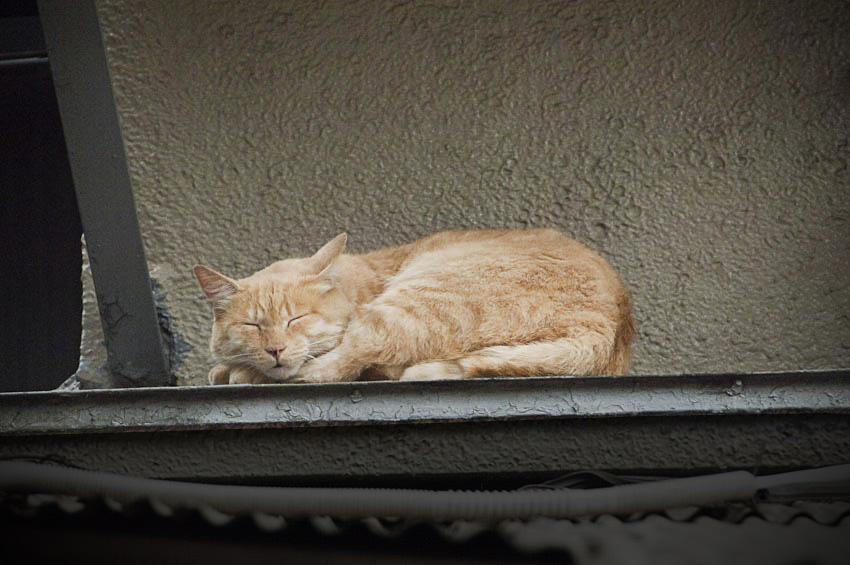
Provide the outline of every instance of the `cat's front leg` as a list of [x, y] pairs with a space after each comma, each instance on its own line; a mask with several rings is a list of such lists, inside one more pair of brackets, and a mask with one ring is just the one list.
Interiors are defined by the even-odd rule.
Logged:
[[348, 327], [339, 345], [327, 353], [305, 364], [290, 382], [309, 382], [313, 383], [354, 381], [366, 369], [373, 368], [390, 380], [397, 380], [413, 360], [424, 357], [419, 348], [423, 335], [433, 335], [422, 321], [400, 312], [400, 308], [384, 305], [368, 305], [360, 309]]

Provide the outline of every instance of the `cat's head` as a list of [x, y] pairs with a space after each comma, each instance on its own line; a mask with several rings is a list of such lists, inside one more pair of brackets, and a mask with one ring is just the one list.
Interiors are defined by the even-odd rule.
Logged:
[[244, 279], [236, 280], [201, 265], [194, 266], [194, 273], [213, 308], [214, 320], [210, 349], [218, 362], [233, 366], [246, 366], [256, 369], [275, 381], [284, 382], [295, 375], [304, 363], [327, 352], [338, 344], [351, 316], [354, 306], [339, 289], [338, 270], [335, 263], [345, 246], [346, 234], [340, 234], [311, 257], [281, 261]]

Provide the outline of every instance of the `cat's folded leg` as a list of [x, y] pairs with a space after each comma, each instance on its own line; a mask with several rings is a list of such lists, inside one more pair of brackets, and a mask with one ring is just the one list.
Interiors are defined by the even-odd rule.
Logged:
[[460, 378], [459, 369], [435, 364], [424, 366], [417, 370], [412, 369], [419, 361], [432, 360], [448, 347], [449, 338], [441, 331], [436, 331], [431, 325], [431, 318], [411, 313], [411, 309], [383, 303], [364, 306], [352, 321], [339, 345], [327, 353], [305, 364], [291, 381], [314, 383], [354, 381], [365, 369], [374, 368], [391, 380], [398, 380], [404, 372], [408, 372], [408, 380], [419, 380], [435, 378]]
[[307, 363], [301, 368], [291, 382], [321, 383], [354, 381], [366, 369], [372, 368], [392, 381], [401, 377], [403, 368], [426, 356], [421, 350], [425, 342], [430, 350], [440, 350], [444, 336], [439, 332], [431, 331], [426, 321], [410, 315], [404, 309], [386, 305], [369, 306], [362, 309], [351, 323], [339, 345], [330, 351]]

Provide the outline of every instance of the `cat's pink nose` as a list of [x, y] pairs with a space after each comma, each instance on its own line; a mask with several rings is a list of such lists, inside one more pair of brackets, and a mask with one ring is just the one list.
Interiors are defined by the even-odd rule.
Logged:
[[277, 347], [269, 347], [264, 350], [269, 354], [275, 359], [277, 360], [280, 354], [285, 350], [286, 346], [285, 345]]

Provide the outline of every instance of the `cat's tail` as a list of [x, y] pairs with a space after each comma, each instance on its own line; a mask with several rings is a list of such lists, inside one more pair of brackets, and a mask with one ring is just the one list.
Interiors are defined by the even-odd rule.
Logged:
[[630, 341], [634, 334], [634, 323], [631, 316], [626, 316], [616, 331], [601, 332], [589, 329], [576, 329], [573, 336], [518, 345], [487, 347], [453, 360], [425, 362], [407, 368], [401, 376], [401, 380], [425, 380], [447, 378], [486, 378], [506, 376], [516, 377], [529, 376], [605, 376], [626, 374], [631, 356]]
[[618, 301], [618, 307], [620, 314], [620, 320], [615, 333], [614, 347], [611, 355], [611, 359], [609, 364], [604, 371], [604, 375], [627, 375], [631, 364], [632, 357], [631, 344], [636, 334], [635, 321], [631, 302], [629, 297], [624, 289]]

